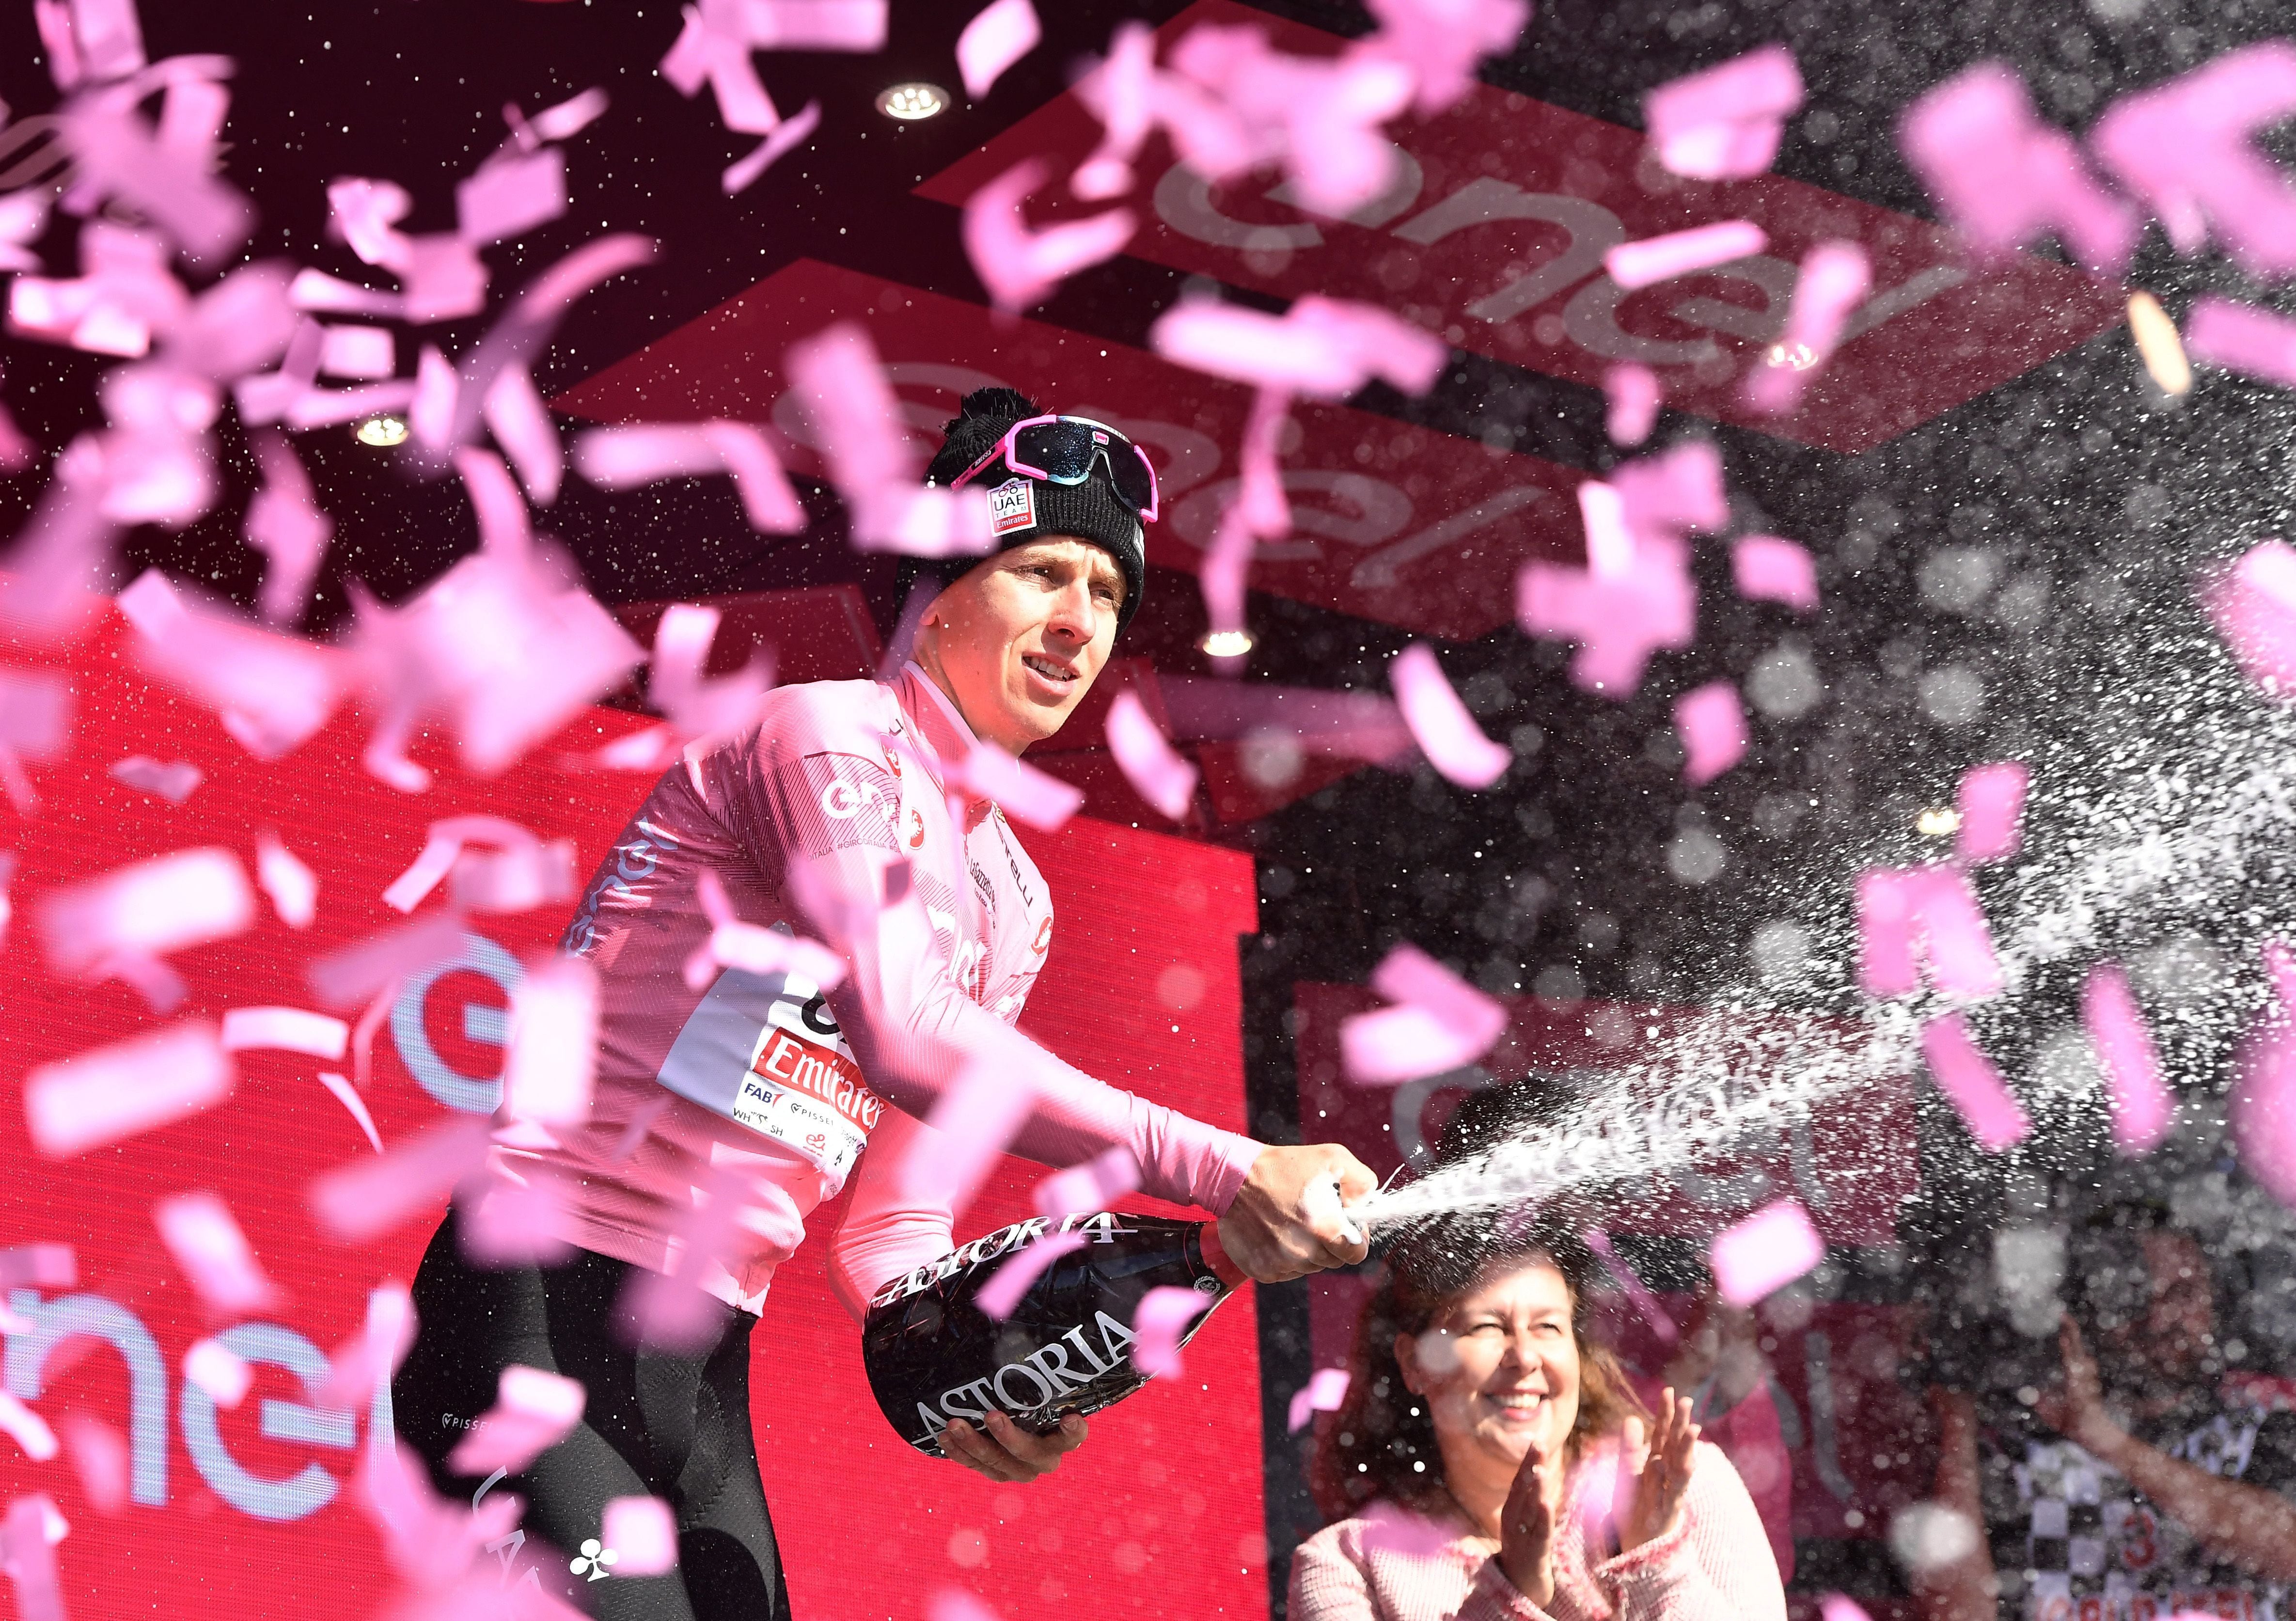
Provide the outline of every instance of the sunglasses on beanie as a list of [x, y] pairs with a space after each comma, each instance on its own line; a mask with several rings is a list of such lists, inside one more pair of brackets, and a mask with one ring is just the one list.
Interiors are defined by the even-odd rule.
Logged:
[[1106, 464], [1110, 486], [1120, 500], [1147, 523], [1159, 517], [1156, 474], [1144, 452], [1123, 434], [1103, 423], [1078, 416], [1046, 414], [1017, 422], [991, 450], [949, 483], [952, 489], [963, 486], [1000, 460], [1015, 475], [1064, 486], [1082, 485], [1091, 476], [1095, 462]]

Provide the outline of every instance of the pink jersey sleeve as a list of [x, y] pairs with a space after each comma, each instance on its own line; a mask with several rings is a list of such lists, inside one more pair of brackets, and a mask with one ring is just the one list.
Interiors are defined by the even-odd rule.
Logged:
[[[837, 804], [898, 806], [902, 785], [886, 742], [865, 712], [801, 688], [784, 689], [772, 733], [752, 747], [718, 750], [697, 765], [713, 812], [761, 869], [781, 879], [789, 905], [852, 964], [849, 978], [827, 999], [873, 1089], [895, 1107], [922, 1119], [971, 1054], [1033, 1083], [1037, 1102], [1012, 1145], [1013, 1151], [1053, 1166], [1076, 1164], [1121, 1145], [1142, 1165], [1144, 1189], [1160, 1197], [1223, 1213], [1241, 1187], [1261, 1145], [1102, 1084], [1062, 1061], [967, 995], [932, 923], [922, 883], [912, 880], [898, 817], [865, 811], [832, 821], [822, 814], [820, 783], [834, 781]], [[863, 1201], [857, 1189], [856, 1215], [884, 1232], [925, 1230]], [[879, 1153], [868, 1182], [885, 1198], [894, 1156]]]

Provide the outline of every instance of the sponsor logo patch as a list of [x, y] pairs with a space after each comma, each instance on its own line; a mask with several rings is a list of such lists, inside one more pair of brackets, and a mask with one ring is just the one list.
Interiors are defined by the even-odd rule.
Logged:
[[1017, 477], [988, 491], [988, 497], [993, 535], [1000, 536], [1036, 526], [1033, 496], [1033, 481]]

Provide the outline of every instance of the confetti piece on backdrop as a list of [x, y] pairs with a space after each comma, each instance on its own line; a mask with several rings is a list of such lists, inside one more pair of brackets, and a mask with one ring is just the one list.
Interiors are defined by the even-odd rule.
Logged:
[[1976, 1043], [1961, 1014], [1949, 1014], [1925, 1021], [1921, 1034], [1922, 1049], [1933, 1079], [1963, 1118], [1981, 1150], [1994, 1154], [2025, 1138], [2030, 1131], [2030, 1120], [1990, 1060]]
[[232, 1060], [220, 1045], [217, 1027], [209, 1020], [191, 1020], [39, 1067], [28, 1075], [23, 1087], [27, 1121], [35, 1146], [48, 1158], [65, 1158], [168, 1125], [218, 1105], [231, 1095], [236, 1077]]
[[307, 929], [315, 919], [317, 882], [309, 867], [291, 853], [275, 834], [267, 831], [258, 836], [258, 882], [283, 921], [294, 929]]
[[163, 762], [148, 756], [137, 755], [122, 758], [105, 768], [107, 775], [127, 786], [167, 800], [169, 804], [181, 805], [205, 782], [206, 774], [198, 766], [184, 760]]
[[2109, 1085], [2113, 1135], [2117, 1148], [2125, 1157], [2139, 1157], [2152, 1150], [2164, 1139], [2173, 1118], [2174, 1099], [2164, 1081], [2158, 1053], [2124, 971], [2115, 963], [2093, 966], [2082, 985], [2082, 1018]]
[[1295, 1434], [1308, 1424], [1316, 1412], [1336, 1412], [1343, 1401], [1350, 1382], [1350, 1376], [1345, 1369], [1325, 1368], [1316, 1371], [1304, 1387], [1293, 1394], [1289, 1404], [1288, 1429]]
[[1092, 217], [1035, 229], [1026, 224], [1022, 205], [1027, 198], [1044, 185], [1050, 170], [1042, 160], [1031, 158], [985, 184], [965, 201], [961, 232], [970, 262], [997, 309], [1014, 314], [1045, 299], [1071, 274], [1117, 256], [1134, 234], [1138, 222], [1131, 209], [1113, 209]]
[[1824, 241], [1813, 247], [1802, 260], [1784, 328], [1760, 364], [1749, 372], [1742, 397], [1755, 410], [1783, 415], [1797, 409], [1808, 383], [1831, 358], [1854, 314], [1872, 289], [1871, 266], [1864, 249], [1853, 242]]
[[12, 1393], [0, 1388], [0, 1431], [8, 1434], [31, 1460], [40, 1463], [53, 1459], [60, 1449], [56, 1437], [44, 1418]]
[[208, 1394], [219, 1407], [228, 1410], [240, 1406], [254, 1379], [251, 1368], [246, 1361], [215, 1339], [202, 1339], [191, 1345], [183, 1359], [182, 1369], [184, 1379]]
[[88, 1499], [100, 1513], [111, 1515], [119, 1513], [128, 1502], [129, 1455], [127, 1438], [110, 1424], [85, 1413], [74, 1413], [61, 1420], [64, 1450]]
[[1641, 445], [1653, 430], [1663, 398], [1663, 387], [1655, 372], [1636, 363], [1609, 366], [1604, 374], [1607, 434], [1613, 443], [1626, 447]]
[[1184, 821], [1193, 798], [1200, 774], [1196, 765], [1172, 748], [1135, 692], [1128, 688], [1118, 692], [1109, 708], [1104, 725], [1111, 751], [1126, 778], [1141, 798], [1172, 822]]
[[1784, 45], [1772, 45], [1658, 86], [1644, 96], [1644, 108], [1649, 139], [1665, 169], [1687, 177], [1712, 180], [1750, 177], [1765, 172], [1775, 158], [1785, 121], [1801, 105], [1805, 89], [1793, 56]]
[[975, 102], [984, 99], [999, 76], [1041, 42], [1041, 27], [1030, 0], [994, 0], [969, 21], [958, 37], [955, 53], [966, 94]]
[[1710, 1256], [1719, 1297], [1729, 1306], [1749, 1307], [1813, 1270], [1824, 1258], [1824, 1243], [1802, 1205], [1792, 1199], [1779, 1199], [1724, 1229], [1711, 1242]]
[[322, 1229], [340, 1243], [363, 1244], [392, 1230], [451, 1192], [481, 1168], [489, 1146], [489, 1127], [484, 1119], [453, 1119], [433, 1126], [375, 1159], [352, 1160], [323, 1172], [309, 1186], [309, 1202]]
[[2136, 347], [2150, 378], [2165, 394], [2177, 397], [2189, 392], [2194, 377], [2176, 324], [2152, 293], [2140, 291], [2130, 294], [2127, 306], [2127, 318]]
[[346, 1109], [358, 1126], [375, 1153], [379, 1155], [383, 1152], [383, 1146], [367, 1107], [347, 1077], [335, 1072], [320, 1072], [318, 1079]]
[[1513, 757], [1511, 749], [1487, 738], [1449, 683], [1433, 652], [1423, 643], [1413, 643], [1390, 663], [1390, 679], [1406, 725], [1431, 764], [1450, 782], [1473, 790], [1488, 789], [1505, 774]]
[[208, 1309], [217, 1317], [248, 1316], [276, 1308], [282, 1293], [262, 1270], [249, 1242], [225, 1200], [214, 1193], [195, 1191], [159, 1200], [152, 1208], [153, 1219], [166, 1247]]
[[1628, 291], [1759, 254], [1767, 247], [1767, 235], [1757, 225], [1744, 220], [1731, 220], [1620, 244], [1606, 250], [1603, 266], [1613, 282]]
[[2030, 781], [2030, 769], [2021, 762], [1997, 762], [1974, 767], [1962, 775], [1956, 798], [1960, 820], [1956, 833], [1956, 853], [1963, 861], [1974, 865], [2013, 857], [2021, 846], [2021, 819]]
[[1870, 868], [1859, 876], [1857, 891], [1860, 986], [1870, 996], [1906, 996], [1920, 989], [1924, 961], [1939, 989], [1955, 996], [1979, 999], [1998, 995], [2004, 984], [2003, 972], [1974, 890], [1965, 874], [1951, 867], [1939, 865], [1910, 869]]
[[1820, 602], [1815, 564], [1808, 550], [1796, 543], [1775, 536], [1757, 535], [1740, 537], [1732, 543], [1734, 578], [1738, 594], [1748, 600], [1777, 601], [1804, 614], [1817, 611]]
[[1684, 778], [1692, 786], [1702, 785], [1733, 768], [1742, 759], [1749, 743], [1746, 717], [1734, 684], [1726, 680], [1709, 684], [1683, 695], [1674, 706], [1674, 720], [1685, 750]]
[[2296, 388], [2296, 322], [2254, 307], [2208, 294], [2196, 299], [2186, 319], [2183, 348], [2192, 359], [2286, 387]]

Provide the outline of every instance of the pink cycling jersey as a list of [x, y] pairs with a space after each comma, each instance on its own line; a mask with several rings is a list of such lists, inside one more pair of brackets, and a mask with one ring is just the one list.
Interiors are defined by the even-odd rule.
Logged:
[[[802, 1241], [805, 1217], [855, 1175], [854, 1194], [831, 1256], [837, 1292], [856, 1313], [881, 1284], [951, 1248], [953, 1211], [904, 1191], [900, 1159], [932, 1129], [919, 1123], [971, 1055], [1037, 1091], [1013, 1150], [1050, 1165], [1075, 1164], [1120, 1144], [1136, 1158], [1147, 1192], [1222, 1213], [1242, 1183], [1260, 1145], [1092, 1080], [1012, 1030], [1052, 941], [1053, 910], [1043, 878], [993, 804], [946, 794], [947, 762], [977, 745], [964, 719], [914, 663], [894, 683], [821, 682], [775, 690], [755, 732], [688, 757], [657, 784], [588, 887], [563, 943], [599, 970], [602, 1026], [592, 1117], [550, 1147], [498, 1145], [496, 1167], [513, 1176], [554, 1175], [567, 1196], [561, 1238], [583, 1248], [659, 1271], [678, 1265], [676, 1231], [709, 1186], [731, 1171], [743, 1192], [735, 1246], [702, 1271], [701, 1286], [738, 1308], [759, 1310], [775, 1267]], [[712, 931], [696, 885], [714, 872], [740, 918], [823, 939], [850, 964], [843, 983], [825, 994], [801, 976], [724, 969], [699, 991], [687, 987], [685, 967]]]

